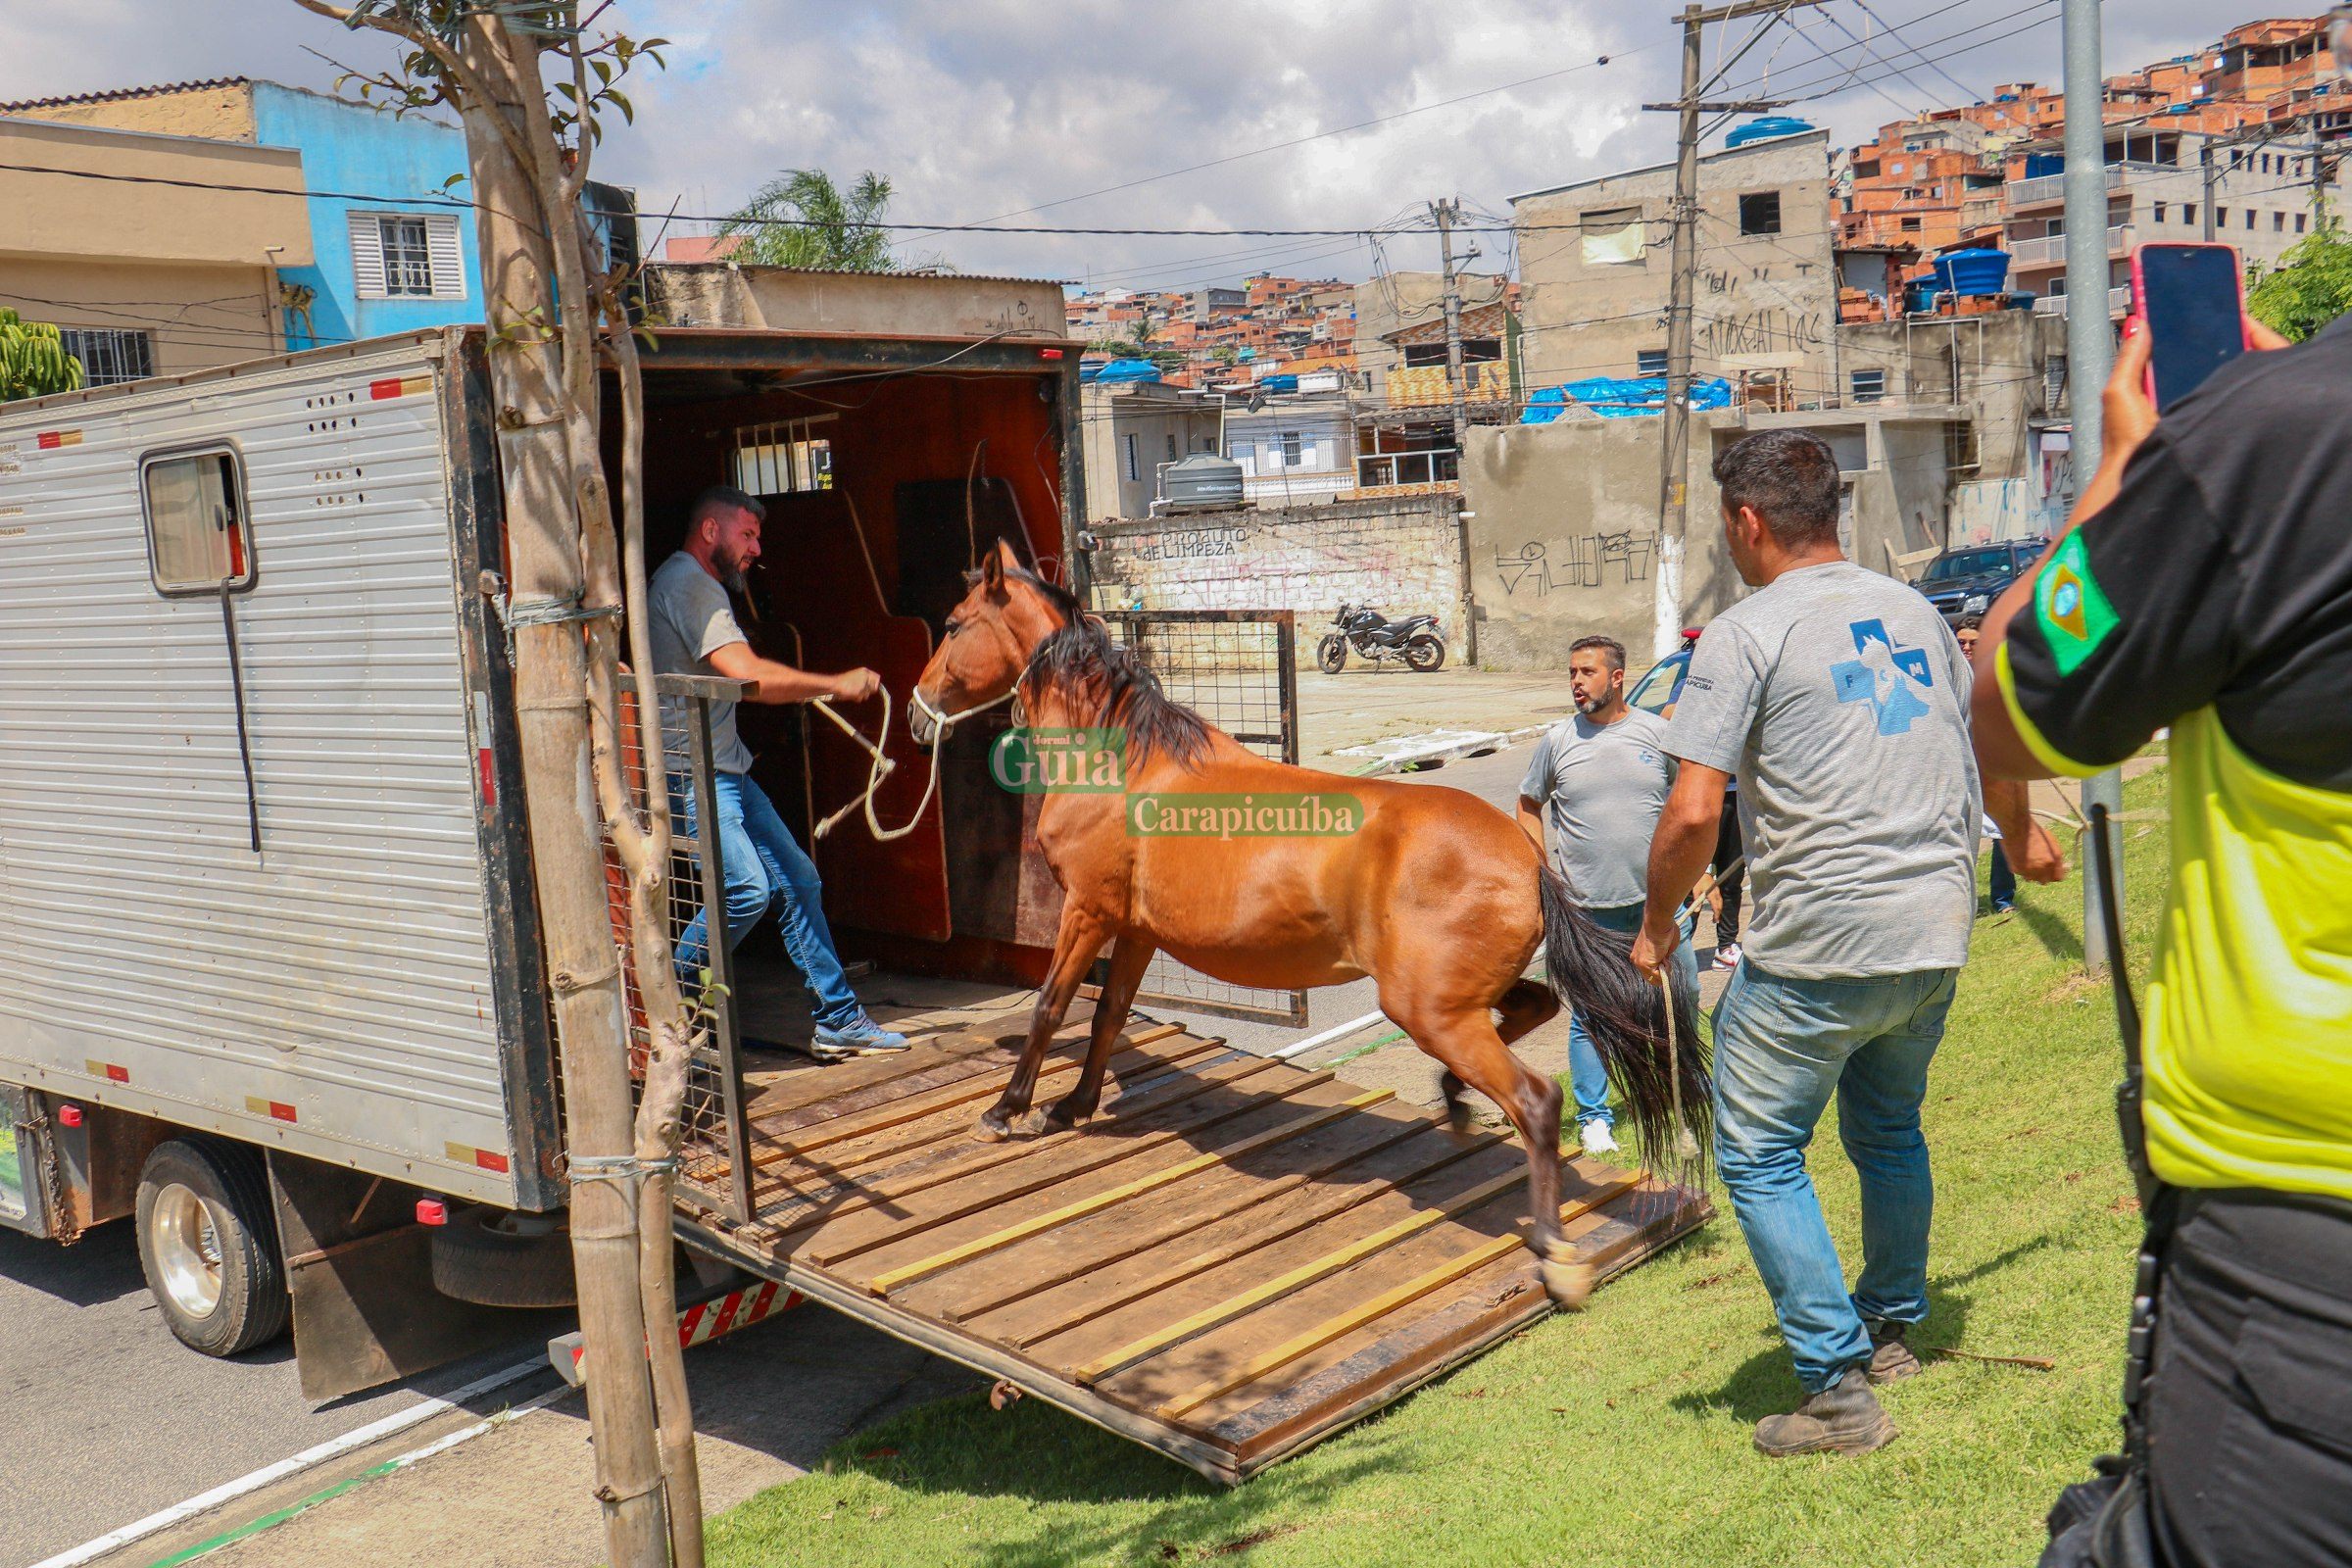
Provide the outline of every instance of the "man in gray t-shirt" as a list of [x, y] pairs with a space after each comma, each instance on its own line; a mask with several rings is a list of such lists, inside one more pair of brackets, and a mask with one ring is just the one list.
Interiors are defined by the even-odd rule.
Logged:
[[[1830, 448], [1802, 431], [1750, 434], [1715, 459], [1726, 541], [1740, 577], [1759, 591], [1717, 617], [1700, 638], [1665, 742], [1684, 764], [1656, 830], [1636, 964], [1654, 975], [1681, 940], [1672, 918], [1716, 845], [1723, 786], [1736, 774], [1753, 902], [1740, 961], [1714, 1011], [1713, 1034], [1718, 1167], [1807, 1395], [1794, 1412], [1761, 1420], [1754, 1441], [1765, 1454], [1869, 1451], [1895, 1434], [1871, 1386], [1920, 1371], [1903, 1335], [1927, 1316], [1926, 1272], [1933, 1188], [1920, 1115], [1927, 1076], [1969, 947], [1981, 798], [2008, 834], [2036, 833], [2021, 788], [1982, 792], [1966, 726], [1971, 671], [1941, 619], [1912, 588], [1843, 561], [1838, 541], [1841, 476]], [[1850, 1293], [1804, 1158], [1831, 1095], [1839, 1098], [1839, 1135], [1860, 1178], [1864, 1265]], [[2064, 870], [2049, 854], [2020, 861], [2019, 874], [2049, 881]]]
[[[1626, 655], [1622, 644], [1601, 635], [1578, 639], [1570, 648], [1569, 686], [1578, 712], [1545, 730], [1537, 742], [1519, 791], [1518, 819], [1569, 885], [1574, 898], [1602, 927], [1631, 936], [1642, 920], [1650, 841], [1676, 773], [1676, 760], [1664, 751], [1665, 721], [1625, 702]], [[1607, 1075], [1578, 1014], [1572, 1007], [1569, 1031], [1571, 1077], [1582, 1148], [1589, 1155], [1615, 1152]], [[1687, 943], [1675, 956], [1688, 984], [1695, 986], [1695, 962]]]
[[[665, 759], [681, 830], [691, 842], [702, 808], [714, 807], [725, 901], [725, 932], [730, 952], [770, 908], [775, 911], [786, 951], [810, 991], [815, 1028], [810, 1053], [826, 1059], [906, 1049], [906, 1037], [883, 1029], [866, 1014], [850, 986], [825, 915], [817, 870], [751, 773], [754, 758], [739, 736], [734, 701], [710, 703], [714, 803], [700, 802], [692, 783], [685, 699], [662, 699]], [[723, 677], [748, 683], [752, 703], [784, 704], [828, 697], [847, 702], [863, 701], [879, 688], [879, 676], [863, 667], [834, 676], [804, 671], [755, 654], [734, 615], [727, 588], [743, 586], [745, 570], [760, 558], [764, 506], [743, 491], [715, 486], [698, 497], [690, 511], [683, 546], [660, 567], [649, 582], [650, 640], [658, 673]], [[675, 962], [690, 983], [707, 960], [707, 917], [699, 910], [677, 940]]]

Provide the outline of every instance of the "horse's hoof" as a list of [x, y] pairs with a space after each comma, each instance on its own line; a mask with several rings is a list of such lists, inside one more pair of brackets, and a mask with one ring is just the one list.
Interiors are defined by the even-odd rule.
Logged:
[[1008, 1123], [996, 1112], [992, 1111], [983, 1114], [972, 1133], [976, 1140], [993, 1144], [1007, 1141], [1012, 1135]]
[[1478, 1130], [1475, 1112], [1466, 1101], [1454, 1100], [1448, 1102], [1446, 1107], [1448, 1125], [1451, 1131], [1460, 1135], [1470, 1135]]
[[1597, 1273], [1592, 1265], [1574, 1259], [1571, 1249], [1560, 1243], [1548, 1256], [1542, 1257], [1540, 1272], [1545, 1290], [1556, 1305], [1565, 1310], [1580, 1310], [1593, 1291]]

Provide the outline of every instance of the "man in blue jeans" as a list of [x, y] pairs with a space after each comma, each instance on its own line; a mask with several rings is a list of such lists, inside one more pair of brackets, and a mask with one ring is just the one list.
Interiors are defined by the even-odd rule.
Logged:
[[[811, 1053], [826, 1059], [906, 1049], [906, 1039], [874, 1023], [851, 990], [823, 911], [818, 874], [750, 772], [754, 759], [738, 733], [735, 702], [711, 703], [710, 712], [726, 930], [730, 952], [771, 907], [775, 910], [786, 951], [810, 991], [815, 1027]], [[760, 558], [763, 504], [740, 490], [714, 486], [698, 497], [690, 511], [683, 546], [652, 577], [649, 587], [653, 651], [659, 672], [721, 676], [751, 684], [750, 701], [780, 705], [828, 696], [846, 702], [865, 701], [879, 688], [879, 676], [864, 667], [834, 676], [802, 671], [755, 654], [733, 614], [727, 589], [744, 587], [744, 572]], [[700, 803], [691, 785], [684, 703], [663, 699], [664, 742], [672, 794], [688, 838], [698, 832]], [[708, 960], [706, 918], [699, 911], [679, 939], [674, 961], [690, 982]]]
[[[2064, 874], [2054, 844], [2033, 822], [2021, 785], [1982, 790], [1967, 731], [1971, 670], [1934, 608], [1907, 586], [1845, 562], [1838, 546], [1839, 467], [1830, 448], [1801, 431], [1751, 434], [1714, 462], [1731, 559], [1755, 593], [1712, 620], [1697, 646], [1665, 745], [1683, 763], [1653, 842], [1637, 964], [1654, 977], [1681, 942], [1673, 915], [1712, 854], [1726, 776], [1736, 773], [1754, 902], [1740, 961], [1713, 1017], [1718, 1165], [1805, 1393], [1795, 1410], [1759, 1421], [1753, 1440], [1764, 1454], [1871, 1451], [1896, 1435], [1871, 1387], [1920, 1371], [1904, 1334], [1928, 1315], [1927, 1269], [1933, 1187], [1920, 1114], [1928, 1073], [1969, 947], [1981, 802], [2022, 851], [2018, 872], [2038, 881]], [[1860, 1179], [1863, 1268], [1849, 1293], [1804, 1156], [1833, 1092], [1842, 1145]]]
[[[1573, 899], [1604, 928], [1631, 936], [1642, 924], [1649, 844], [1676, 773], [1675, 760], [1664, 751], [1666, 721], [1626, 704], [1624, 645], [1604, 636], [1586, 636], [1570, 646], [1569, 686], [1576, 713], [1545, 730], [1537, 742], [1519, 791], [1518, 820], [1569, 885]], [[1607, 1074], [1585, 1029], [1581, 1014], [1571, 1008], [1569, 1050], [1575, 1119], [1586, 1155], [1616, 1152]], [[1696, 987], [1695, 957], [1686, 942], [1674, 958], [1687, 986]]]

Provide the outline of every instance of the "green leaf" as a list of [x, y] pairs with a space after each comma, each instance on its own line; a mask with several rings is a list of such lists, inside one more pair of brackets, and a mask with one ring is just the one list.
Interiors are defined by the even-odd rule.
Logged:
[[602, 96], [619, 108], [626, 122], [633, 124], [633, 108], [627, 98], [617, 90], [609, 90]]

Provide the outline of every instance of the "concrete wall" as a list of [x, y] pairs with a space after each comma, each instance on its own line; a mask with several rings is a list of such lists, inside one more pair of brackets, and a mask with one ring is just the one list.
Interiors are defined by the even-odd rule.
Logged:
[[[1402, 364], [1400, 351], [1381, 338], [1400, 329], [1443, 318], [1444, 277], [1440, 272], [1392, 272], [1354, 286], [1356, 367], [1372, 406], [1384, 406], [1388, 397], [1387, 372]], [[1465, 310], [1502, 300], [1507, 279], [1497, 274], [1463, 273], [1459, 280]]]
[[0, 305], [17, 310], [24, 318], [70, 328], [144, 330], [149, 334], [152, 368], [158, 375], [180, 374], [267, 356], [281, 348], [272, 279], [264, 267], [194, 264], [108, 264], [80, 260], [63, 261], [0, 254]]
[[[1833, 379], [1837, 311], [1827, 133], [1817, 132], [1757, 143], [1701, 159], [1694, 335], [1694, 372], [1711, 377], [1778, 364], [1793, 376], [1800, 398], [1823, 397]], [[1522, 350], [1529, 386], [1545, 386], [1592, 375], [1632, 376], [1640, 350], [1664, 350], [1671, 270], [1669, 213], [1674, 170], [1662, 166], [1513, 198], [1523, 284]], [[1643, 239], [1638, 261], [1585, 263], [1584, 216], [1625, 210], [1639, 212]], [[1740, 197], [1765, 191], [1781, 195], [1781, 231], [1754, 237], [1740, 234]]]
[[[1157, 471], [1161, 465], [1195, 453], [1216, 451], [1219, 420], [1218, 400], [1151, 383], [1095, 384], [1081, 388], [1081, 430], [1085, 466], [1088, 520], [1148, 517], [1157, 493]], [[1134, 475], [1130, 476], [1128, 442], [1134, 441]]]
[[[1627, 647], [1636, 677], [1656, 654], [1657, 580], [1661, 566], [1659, 496], [1662, 429], [1657, 418], [1626, 418], [1471, 428], [1461, 465], [1472, 594], [1478, 608], [1479, 660], [1483, 666], [1518, 670], [1564, 669], [1572, 641], [1590, 633], [1614, 637]], [[1692, 499], [1690, 534], [1704, 537], [1711, 514]]]
[[1838, 329], [1843, 376], [1840, 402], [1850, 402], [1853, 371], [1883, 368], [1887, 400], [1971, 405], [1976, 433], [1978, 469], [1971, 480], [1995, 481], [2034, 476], [2037, 467], [2036, 423], [2063, 416], [2063, 412], [2048, 405], [2049, 361], [2065, 355], [2064, 318], [2019, 310], [1965, 317], [1915, 317], [1900, 320], [1844, 324]]
[[1099, 543], [1091, 567], [1098, 609], [1288, 609], [1298, 612], [1298, 658], [1305, 664], [1341, 603], [1371, 606], [1392, 618], [1426, 612], [1438, 616], [1451, 659], [1464, 658], [1467, 623], [1461, 570], [1460, 502], [1452, 496], [1423, 496], [1277, 509], [1263, 508], [1093, 525]]
[[720, 263], [656, 264], [648, 269], [649, 293], [670, 324], [823, 331], [899, 338], [927, 335], [968, 337], [1002, 333], [1008, 337], [1063, 339], [1066, 333], [1062, 287], [1059, 283], [1018, 279], [899, 273], [824, 272]]
[[[278, 266], [303, 266], [313, 261], [301, 154], [290, 149], [93, 128], [18, 119], [0, 119], [0, 164], [20, 168], [0, 168], [0, 209], [11, 215], [0, 230], [0, 256], [237, 266], [267, 266], [276, 245]], [[182, 182], [127, 184], [117, 179], [25, 172], [24, 167]]]
[[106, 99], [93, 103], [0, 106], [0, 112], [50, 122], [183, 136], [248, 141], [256, 140], [250, 82], [238, 79], [156, 91], [135, 97]]
[[[447, 182], [468, 171], [463, 131], [419, 117], [402, 118], [274, 83], [257, 82], [252, 86], [255, 134], [263, 144], [299, 148], [308, 189], [313, 265], [280, 267], [282, 279], [313, 290], [305, 335], [299, 316], [289, 325], [289, 347], [303, 348], [486, 318], [473, 210], [440, 201], [374, 199], [355, 201], [331, 191], [373, 197], [465, 195], [467, 187]], [[465, 298], [361, 298], [358, 293], [348, 229], [352, 211], [456, 216], [466, 282]]]

